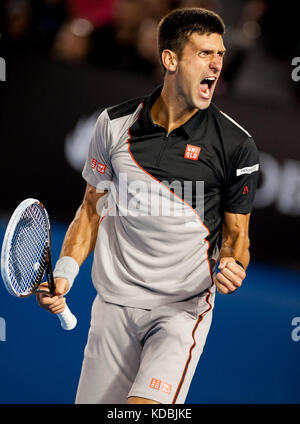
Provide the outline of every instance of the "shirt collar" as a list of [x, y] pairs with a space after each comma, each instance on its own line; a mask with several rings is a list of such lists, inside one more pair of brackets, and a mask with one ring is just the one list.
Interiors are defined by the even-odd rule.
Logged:
[[[142, 122], [144, 127], [146, 131], [152, 132], [160, 128], [158, 125], [154, 124], [151, 116], [151, 109], [154, 103], [162, 91], [163, 85], [160, 85], [152, 91], [152, 93], [146, 98], [144, 106], [144, 112], [141, 117], [142, 117]], [[199, 126], [202, 122], [207, 113], [207, 109], [199, 110], [184, 124], [175, 130], [182, 130], [188, 137], [192, 137]]]

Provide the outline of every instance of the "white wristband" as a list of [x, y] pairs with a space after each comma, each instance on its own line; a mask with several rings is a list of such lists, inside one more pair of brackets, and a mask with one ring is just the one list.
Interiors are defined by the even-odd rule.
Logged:
[[54, 269], [53, 274], [54, 278], [65, 278], [67, 279], [69, 283], [69, 287], [68, 292], [69, 292], [77, 275], [79, 271], [79, 266], [76, 260], [73, 258], [69, 256], [62, 256], [57, 262]]

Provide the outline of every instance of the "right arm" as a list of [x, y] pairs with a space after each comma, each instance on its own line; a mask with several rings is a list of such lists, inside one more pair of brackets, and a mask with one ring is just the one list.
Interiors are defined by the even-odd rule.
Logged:
[[84, 196], [83, 201], [76, 213], [74, 218], [69, 227], [66, 233], [62, 247], [60, 257], [65, 256], [70, 256], [74, 258], [80, 266], [94, 249], [97, 237], [99, 221], [100, 218], [97, 212], [96, 207], [98, 200], [106, 194], [107, 192], [97, 193], [95, 187], [88, 184]]
[[[96, 193], [96, 188], [88, 184], [87, 185], [82, 203], [76, 213], [74, 218], [69, 227], [66, 233], [61, 250], [60, 257], [65, 256], [69, 256], [76, 260], [79, 266], [80, 266], [94, 249], [97, 237], [100, 217], [97, 212], [97, 203], [107, 192]], [[64, 310], [65, 304], [65, 300], [63, 296], [69, 289], [69, 283], [67, 279], [63, 278], [55, 278], [55, 295], [52, 297], [44, 293], [37, 293], [36, 296], [38, 303], [43, 309], [53, 313], [60, 313]], [[48, 284], [44, 283], [43, 289], [47, 289]]]

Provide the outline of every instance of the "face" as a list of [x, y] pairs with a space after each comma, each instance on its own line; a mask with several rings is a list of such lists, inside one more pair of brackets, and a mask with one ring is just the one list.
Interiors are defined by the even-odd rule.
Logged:
[[176, 63], [176, 69], [174, 73], [175, 82], [180, 100], [184, 102], [189, 109], [205, 109], [210, 105], [212, 98], [223, 64], [223, 59], [225, 52], [222, 36], [216, 33], [210, 34], [205, 34], [201, 35], [197, 33], [193, 33], [185, 46], [181, 56]]

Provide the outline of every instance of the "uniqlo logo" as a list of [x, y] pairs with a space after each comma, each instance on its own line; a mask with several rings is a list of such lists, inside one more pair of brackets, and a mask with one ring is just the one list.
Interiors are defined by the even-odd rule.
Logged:
[[94, 169], [96, 167], [97, 161], [95, 158], [92, 158], [91, 165], [92, 168]]
[[199, 155], [201, 148], [197, 146], [189, 145], [189, 143], [186, 147], [184, 158], [185, 158], [193, 160], [198, 160]]
[[150, 383], [149, 387], [153, 389], [158, 390], [160, 389], [161, 382], [162, 381], [154, 378], [152, 378]]
[[163, 383], [162, 388], [162, 392], [163, 392], [169, 395], [171, 394], [172, 387], [171, 385], [167, 383]]
[[102, 174], [104, 174], [106, 169], [106, 165], [104, 164], [98, 163], [97, 167], [97, 171]]

